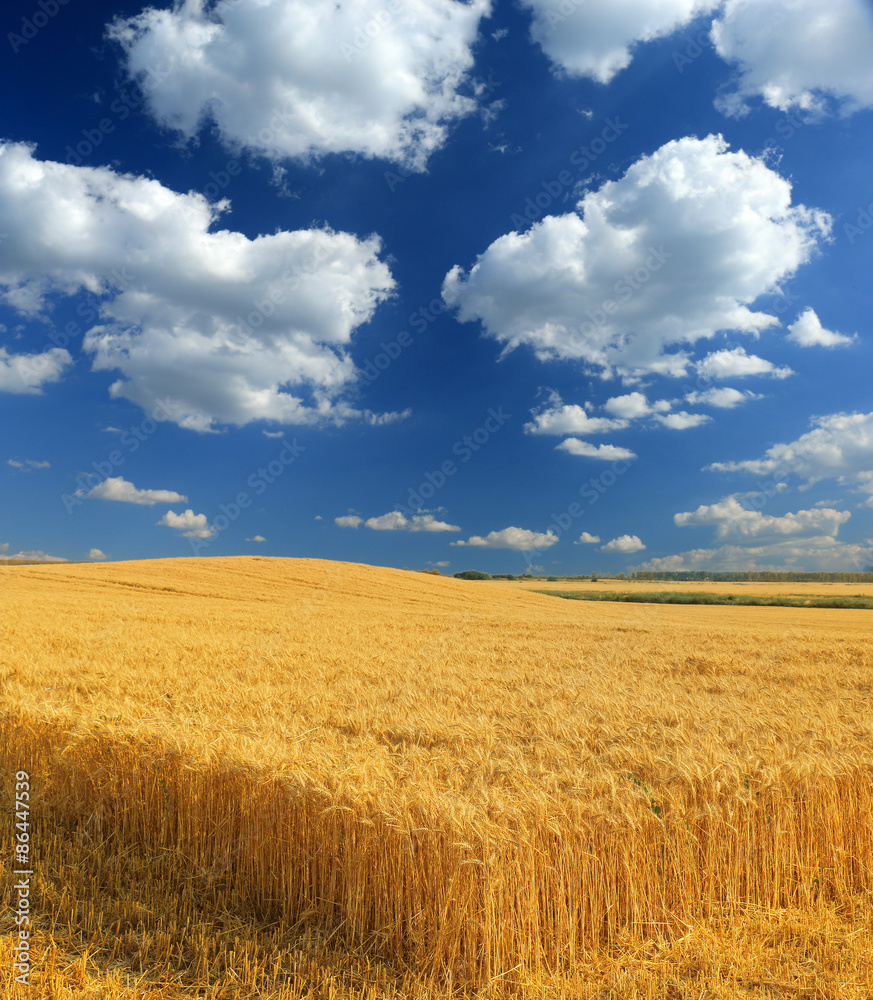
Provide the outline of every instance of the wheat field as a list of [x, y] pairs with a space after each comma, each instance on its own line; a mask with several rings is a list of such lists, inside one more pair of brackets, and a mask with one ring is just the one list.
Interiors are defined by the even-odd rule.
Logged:
[[[25, 769], [33, 780], [34, 928], [31, 986], [12, 982], [11, 878], [4, 881], [1, 995], [159, 1000], [200, 997], [398, 1000], [402, 997], [680, 998], [873, 997], [873, 612], [854, 610], [609, 604], [563, 601], [510, 582], [467, 582], [419, 573], [319, 560], [240, 557], [80, 565], [2, 566], [2, 777], [7, 813], [0, 821], [4, 858], [11, 855], [13, 774]], [[767, 593], [773, 586], [749, 583], [742, 592]]]

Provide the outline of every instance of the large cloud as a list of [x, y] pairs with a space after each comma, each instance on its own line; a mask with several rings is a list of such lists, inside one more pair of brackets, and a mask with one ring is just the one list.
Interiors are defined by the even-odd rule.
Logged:
[[526, 343], [541, 360], [579, 359], [599, 368], [605, 378], [616, 372], [632, 379], [651, 373], [682, 375], [690, 362], [686, 352], [674, 349], [727, 330], [754, 335], [780, 323], [775, 316], [749, 308], [759, 296], [774, 290], [810, 258], [819, 241], [828, 236], [832, 220], [824, 213], [791, 203], [791, 183], [744, 151], [730, 152], [721, 136], [673, 140], [631, 166], [623, 177], [585, 195], [573, 213], [546, 217], [524, 233], [508, 233], [491, 244], [466, 274], [457, 264], [447, 275], [442, 289], [447, 303], [455, 303], [459, 321], [481, 320], [486, 333], [503, 343], [505, 352]]
[[292, 157], [306, 160], [325, 153], [351, 152], [391, 159], [422, 170], [429, 154], [445, 142], [449, 124], [475, 110], [476, 100], [459, 92], [474, 61], [471, 51], [480, 19], [489, 13], [491, 0], [405, 0], [389, 3], [355, 0], [222, 0], [206, 11], [203, 0], [183, 0], [171, 10], [148, 8], [137, 16], [112, 23], [108, 34], [124, 48], [128, 73], [147, 84], [148, 107], [157, 121], [191, 139], [208, 120], [214, 121], [224, 142], [233, 149], [246, 148], [274, 159]]
[[760, 95], [767, 104], [785, 111], [795, 108], [821, 113], [832, 101], [843, 114], [873, 105], [873, 73], [870, 68], [873, 49], [873, 17], [862, 0], [831, 0], [825, 5], [819, 0], [727, 0], [721, 19], [713, 23], [712, 38], [720, 57], [737, 65], [739, 78], [734, 93], [723, 95], [717, 104], [728, 114], [745, 114], [748, 98]]
[[[84, 348], [93, 354], [95, 369], [120, 370], [124, 377], [111, 385], [112, 396], [128, 398], [150, 412], [167, 397], [176, 403], [173, 418], [179, 425], [203, 431], [218, 423], [242, 425], [259, 418], [299, 424], [367, 416], [339, 398], [357, 375], [347, 351], [354, 329], [367, 321], [395, 286], [388, 267], [379, 260], [380, 240], [325, 230], [282, 231], [253, 239], [226, 229], [211, 231], [227, 204], [213, 205], [197, 193], [177, 194], [156, 181], [99, 168], [79, 167], [37, 160], [30, 145], [0, 143], [0, 228], [10, 235], [0, 243], [0, 300], [29, 315], [45, 314], [52, 296], [92, 293], [83, 316], [95, 325], [85, 332]], [[57, 368], [69, 360], [66, 350], [53, 355]]]
[[820, 508], [789, 513], [781, 516], [765, 515], [761, 511], [743, 504], [738, 496], [732, 495], [712, 505], [702, 505], [694, 512], [676, 513], [673, 521], [679, 526], [691, 526], [708, 525], [717, 527], [716, 538], [721, 540], [735, 536], [746, 538], [758, 538], [764, 536], [808, 535], [825, 535], [836, 536], [840, 528], [851, 516], [850, 512], [827, 508]]
[[727, 472], [746, 472], [758, 475], [779, 475], [794, 474], [812, 483], [828, 478], [834, 478], [843, 484], [868, 483], [873, 475], [873, 412], [867, 413], [839, 413], [813, 418], [813, 429], [792, 442], [775, 444], [767, 450], [763, 458], [738, 461], [712, 463], [706, 469]]
[[564, 0], [563, 4], [552, 0], [521, 0], [533, 13], [531, 35], [552, 62], [571, 75], [586, 76], [605, 84], [631, 63], [631, 48], [635, 43], [649, 41], [672, 33], [698, 15], [716, 7], [719, 0]]
[[768, 571], [799, 572], [865, 572], [873, 563], [873, 545], [845, 543], [829, 535], [797, 540], [788, 539], [757, 546], [726, 545], [709, 549], [703, 548], [651, 559], [637, 566], [630, 567], [631, 571], [646, 570], [659, 572], [668, 571], [699, 570], [718, 572]]
[[[861, 571], [867, 569], [873, 557], [871, 544], [846, 543], [836, 539], [840, 529], [850, 518], [850, 513], [826, 507], [790, 512], [780, 515], [765, 514], [760, 508], [768, 502], [770, 493], [759, 492], [750, 494], [733, 494], [714, 504], [699, 506], [696, 511], [677, 513], [673, 521], [679, 526], [714, 526], [716, 540], [725, 543], [715, 548], [699, 548], [676, 554], [654, 558], [633, 569], [661, 571], [697, 570], [726, 571], [772, 570], [777, 571]], [[781, 485], [776, 487], [775, 495], [784, 491]]]

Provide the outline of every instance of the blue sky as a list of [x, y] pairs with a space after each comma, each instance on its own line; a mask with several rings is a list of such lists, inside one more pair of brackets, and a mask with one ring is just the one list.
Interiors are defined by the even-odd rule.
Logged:
[[0, 401], [4, 429], [0, 545], [6, 556], [75, 560], [252, 554], [336, 559], [399, 567], [565, 574], [653, 569], [857, 571], [873, 564], [873, 353], [869, 293], [873, 256], [873, 11], [859, 0], [725, 0], [493, 0], [236, 0], [147, 8], [138, 3], [14, 0], [2, 10], [0, 169]]

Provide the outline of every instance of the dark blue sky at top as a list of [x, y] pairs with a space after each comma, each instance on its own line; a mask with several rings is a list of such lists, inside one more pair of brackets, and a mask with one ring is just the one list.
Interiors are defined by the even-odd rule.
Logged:
[[[120, 448], [125, 458], [111, 470], [140, 487], [176, 490], [212, 522], [244, 491], [253, 503], [198, 550], [201, 555], [251, 554], [326, 558], [414, 568], [449, 562], [443, 573], [469, 568], [520, 573], [532, 563], [546, 573], [617, 572], [648, 559], [716, 545], [711, 527], [677, 527], [672, 517], [739, 491], [761, 489], [765, 477], [700, 471], [711, 462], [759, 458], [773, 443], [797, 440], [817, 415], [871, 410], [870, 282], [873, 234], [849, 240], [843, 231], [873, 199], [871, 111], [804, 124], [758, 102], [744, 119], [727, 119], [712, 104], [732, 70], [708, 48], [679, 71], [676, 58], [709, 23], [705, 18], [667, 39], [636, 47], [634, 61], [608, 85], [557, 76], [529, 35], [530, 13], [501, 0], [481, 27], [472, 76], [485, 85], [482, 108], [501, 102], [492, 116], [472, 115], [452, 125], [446, 145], [431, 156], [426, 173], [410, 174], [387, 160], [332, 154], [309, 166], [285, 160], [282, 189], [274, 183], [271, 164], [250, 154], [233, 155], [208, 128], [190, 145], [154, 124], [123, 71], [119, 46], [104, 39], [107, 22], [139, 13], [142, 3], [71, 0], [16, 53], [7, 36], [40, 9], [37, 3], [10, 0], [0, 15], [0, 139], [36, 144], [38, 157], [153, 177], [169, 189], [230, 199], [231, 207], [216, 224], [249, 236], [325, 224], [361, 237], [377, 232], [399, 289], [354, 336], [350, 353], [361, 368], [406, 330], [413, 340], [371, 384], [362, 379], [353, 402], [375, 412], [412, 410], [406, 419], [383, 426], [282, 427], [262, 421], [205, 435], [162, 422], [152, 431], [141, 408], [108, 394], [117, 372], [91, 371], [90, 358], [71, 340], [74, 367], [40, 394], [0, 393], [3, 438], [0, 537], [11, 553], [37, 550], [68, 559], [84, 559], [93, 547], [115, 560], [192, 555], [190, 540], [156, 523], [167, 507], [90, 500], [67, 509], [79, 475], [95, 470]], [[555, 450], [558, 439], [523, 433], [531, 411], [556, 390], [566, 402], [602, 402], [636, 388], [596, 378], [579, 362], [538, 361], [528, 346], [501, 356], [502, 345], [438, 308], [442, 281], [456, 263], [465, 269], [539, 199], [541, 215], [571, 211], [580, 195], [579, 182], [594, 190], [672, 139], [714, 133], [755, 157], [774, 146], [770, 165], [793, 184], [793, 201], [822, 209], [834, 218], [833, 240], [785, 286], [788, 301], [773, 296], [759, 304], [787, 324], [812, 305], [826, 328], [860, 336], [848, 350], [802, 349], [769, 332], [759, 340], [719, 333], [709, 349], [741, 345], [797, 372], [785, 381], [728, 382], [766, 396], [737, 409], [713, 411], [711, 423], [681, 431], [638, 425], [602, 440], [632, 449], [639, 457], [565, 529], [559, 515], [613, 465]], [[399, 506], [448, 459], [457, 469], [423, 506], [461, 533], [342, 529], [333, 518], [352, 512], [369, 519]], [[51, 331], [82, 317], [86, 295], [56, 301], [49, 325], [0, 306], [9, 351], [44, 351]], [[532, 556], [508, 549], [451, 547], [450, 543], [513, 525], [538, 532], [559, 531], [560, 542]], [[766, 513], [778, 516], [844, 495], [831, 479], [800, 492], [794, 487], [768, 499]], [[260, 494], [250, 485], [252, 476], [296, 440], [299, 456]], [[490, 409], [510, 416], [466, 462], [452, 447], [485, 425]], [[647, 548], [632, 555], [572, 543], [583, 530], [607, 540], [636, 534]], [[626, 127], [594, 162], [580, 170], [570, 156], [603, 134], [611, 121]], [[839, 539], [860, 544], [873, 535], [873, 509], [855, 507]], [[653, 377], [649, 398], [678, 398], [694, 381]], [[128, 454], [108, 427], [145, 429], [140, 447]], [[19, 469], [7, 460], [50, 462], [50, 468]], [[557, 180], [570, 170], [573, 186]]]

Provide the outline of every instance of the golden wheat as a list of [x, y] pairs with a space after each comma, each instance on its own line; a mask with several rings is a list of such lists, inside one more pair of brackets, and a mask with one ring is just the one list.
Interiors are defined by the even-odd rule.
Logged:
[[[873, 980], [864, 956], [873, 941], [873, 750], [871, 612], [849, 610], [604, 604], [560, 601], [509, 583], [475, 583], [343, 563], [239, 558], [0, 568], [4, 600], [4, 780], [20, 767], [32, 773], [45, 861], [35, 914], [44, 921], [34, 980], [49, 990], [108, 990], [106, 996], [195, 996], [194, 987], [229, 996], [438, 996], [460, 988], [486, 995], [591, 996], [746, 996], [745, 987], [818, 989], [821, 996], [870, 996]], [[119, 975], [140, 976], [123, 988]]]

